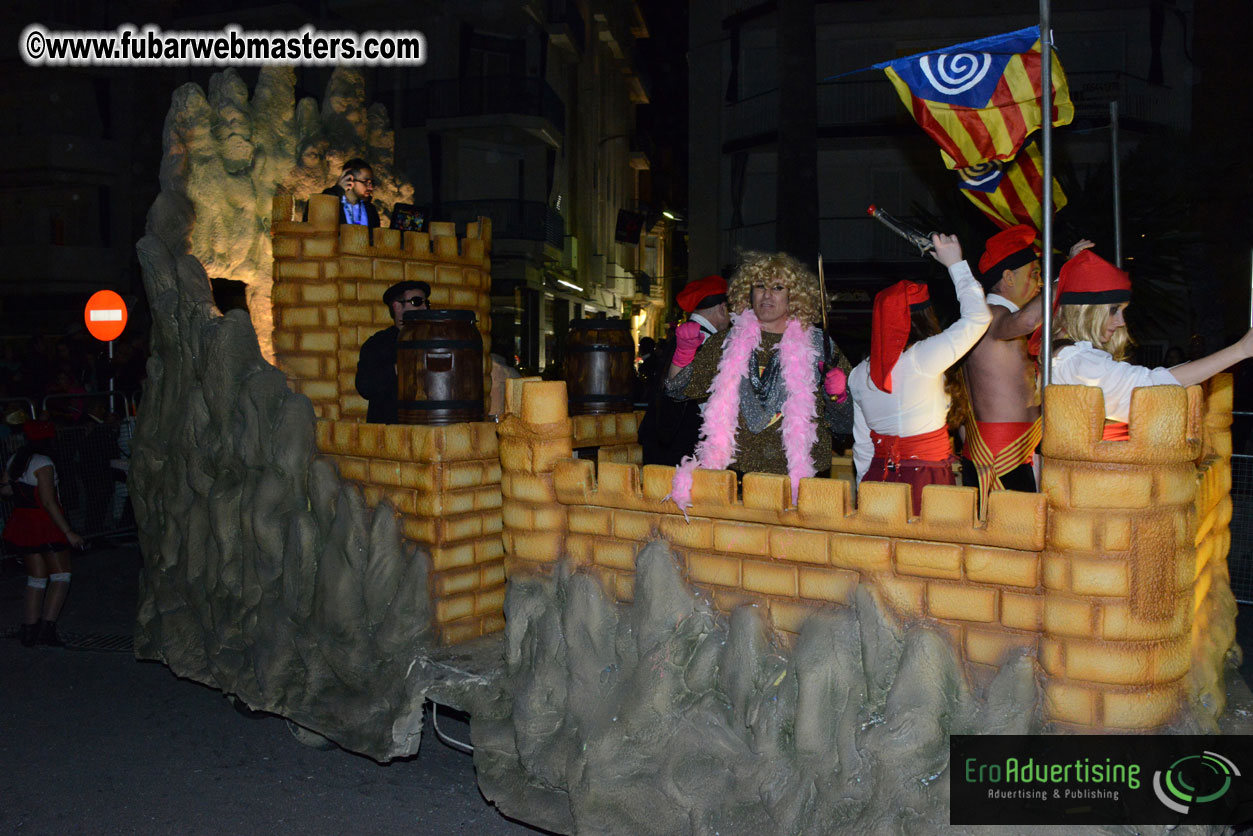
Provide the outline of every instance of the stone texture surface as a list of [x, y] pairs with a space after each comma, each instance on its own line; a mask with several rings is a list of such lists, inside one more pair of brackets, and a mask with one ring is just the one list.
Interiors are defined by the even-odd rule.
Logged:
[[309, 399], [290, 391], [284, 374], [264, 361], [248, 317], [238, 310], [222, 316], [214, 306], [205, 269], [185, 248], [193, 216], [189, 203], [165, 190], [150, 212], [148, 233], [137, 247], [153, 315], [152, 354], [134, 443], [130, 485], [145, 560], [135, 641], [137, 657], [164, 661], [175, 673], [236, 695], [251, 707], [281, 714], [353, 750], [381, 760], [416, 752], [420, 738], [422, 708], [431, 675], [424, 664], [415, 664], [430, 633], [429, 557], [422, 550], [402, 547], [395, 513], [387, 501], [370, 508], [357, 487], [340, 479], [331, 463], [315, 458], [315, 421]]
[[[473, 709], [472, 727], [476, 766], [483, 793], [509, 815], [560, 833], [646, 836], [800, 834], [1028, 833], [1032, 827], [965, 828], [948, 826], [948, 734], [1009, 734], [1041, 731], [1043, 702], [1035, 660], [1024, 652], [1008, 651], [978, 694], [968, 683], [949, 638], [922, 622], [903, 629], [870, 588], [859, 589], [852, 604], [809, 615], [791, 647], [779, 643], [760, 609], [745, 605], [724, 616], [686, 585], [678, 560], [664, 541], [655, 541], [638, 554], [632, 604], [617, 604], [592, 573], [563, 560], [549, 577], [534, 575], [512, 580], [506, 604], [506, 674], [500, 694]], [[1090, 833], [1122, 833], [1118, 828], [1090, 828]]]
[[272, 248], [269, 232], [272, 197], [289, 193], [301, 201], [335, 183], [345, 160], [360, 156], [372, 163], [376, 188], [373, 198], [385, 218], [396, 201], [412, 202], [414, 189], [394, 162], [394, 138], [384, 106], [366, 104], [364, 77], [359, 69], [340, 67], [333, 71], [321, 104], [310, 98], [295, 101], [296, 72], [289, 67], [262, 67], [252, 96], [240, 76], [231, 68], [212, 76], [208, 92], [193, 82], [176, 89], [164, 129], [164, 153], [160, 173], [162, 189], [173, 199], [190, 204], [198, 222], [185, 230], [189, 252], [197, 258], [210, 276], [245, 282], [247, 298], [263, 355], [272, 361], [270, 300]]

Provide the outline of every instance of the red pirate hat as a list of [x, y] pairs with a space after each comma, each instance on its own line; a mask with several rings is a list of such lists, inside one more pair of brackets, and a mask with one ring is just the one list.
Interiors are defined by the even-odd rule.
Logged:
[[[1113, 304], [1129, 301], [1131, 297], [1131, 285], [1129, 274], [1097, 255], [1091, 249], [1085, 249], [1066, 262], [1061, 268], [1053, 302], [1053, 312], [1055, 316], [1060, 305]], [[1039, 326], [1029, 339], [1029, 351], [1036, 356], [1040, 353], [1042, 342], [1041, 330]]]
[[985, 250], [979, 261], [980, 281], [987, 290], [997, 283], [1006, 269], [1013, 270], [1037, 260], [1038, 256], [1034, 244], [1038, 232], [1032, 226], [1021, 224], [1004, 229], [986, 241]]
[[870, 363], [870, 378], [882, 392], [892, 393], [891, 371], [898, 361], [908, 341], [911, 329], [911, 310], [923, 308], [930, 304], [929, 293], [926, 285], [907, 280], [902, 280], [875, 295], [873, 306]]
[[1076, 305], [1118, 303], [1129, 301], [1131, 296], [1131, 282], [1128, 274], [1089, 250], [1083, 250], [1065, 263], [1060, 270], [1054, 307], [1061, 305]]
[[682, 309], [689, 314], [697, 310], [715, 306], [726, 301], [727, 287], [726, 280], [719, 275], [710, 275], [698, 280], [688, 283], [677, 296], [677, 302]]

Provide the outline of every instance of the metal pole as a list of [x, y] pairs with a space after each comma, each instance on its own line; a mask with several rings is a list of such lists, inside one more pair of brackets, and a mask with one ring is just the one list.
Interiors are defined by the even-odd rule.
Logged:
[[115, 412], [114, 389], [115, 382], [114, 371], [114, 355], [113, 342], [111, 339], [108, 344], [109, 378], [108, 388], [109, 394], [109, 410], [111, 414]]
[[1052, 314], [1053, 292], [1053, 184], [1051, 58], [1051, 33], [1049, 0], [1040, 0], [1041, 82], [1043, 181], [1041, 198], [1043, 253], [1042, 271], [1044, 279], [1042, 291], [1043, 299], [1041, 366], [1042, 374], [1041, 382], [1045, 390], [1051, 382]]
[[1119, 139], [1119, 109], [1117, 100], [1109, 103], [1111, 126], [1111, 160], [1114, 224], [1115, 265], [1121, 269], [1123, 262], [1123, 245], [1121, 215], [1121, 193]]

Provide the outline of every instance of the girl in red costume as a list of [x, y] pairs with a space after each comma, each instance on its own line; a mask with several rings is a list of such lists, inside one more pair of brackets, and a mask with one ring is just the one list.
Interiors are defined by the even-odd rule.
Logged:
[[57, 647], [64, 645], [56, 631], [56, 620], [67, 596], [70, 578], [70, 547], [82, 548], [84, 542], [82, 537], [72, 530], [58, 501], [56, 469], [51, 457], [51, 445], [55, 435], [55, 426], [48, 421], [28, 421], [22, 426], [27, 442], [8, 461], [0, 480], [0, 493], [13, 499], [15, 507], [4, 528], [3, 538], [8, 549], [22, 555], [28, 576], [25, 591], [21, 642], [28, 647], [40, 643]]

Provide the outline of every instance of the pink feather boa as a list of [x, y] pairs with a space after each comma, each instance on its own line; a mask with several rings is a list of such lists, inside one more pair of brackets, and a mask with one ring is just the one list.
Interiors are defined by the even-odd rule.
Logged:
[[[696, 468], [719, 470], [727, 468], [735, 459], [739, 412], [739, 395], [741, 383], [747, 376], [752, 355], [761, 343], [761, 326], [751, 308], [736, 317], [726, 341], [705, 409], [700, 438], [694, 456], [685, 457], [676, 469], [669, 498], [684, 511], [690, 506], [693, 475]], [[782, 377], [786, 393], [782, 411], [781, 437], [791, 482], [793, 502], [798, 495], [799, 480], [816, 474], [810, 453], [817, 439], [816, 394], [812, 376], [820, 355], [806, 328], [792, 318], [786, 327], [779, 347]]]

